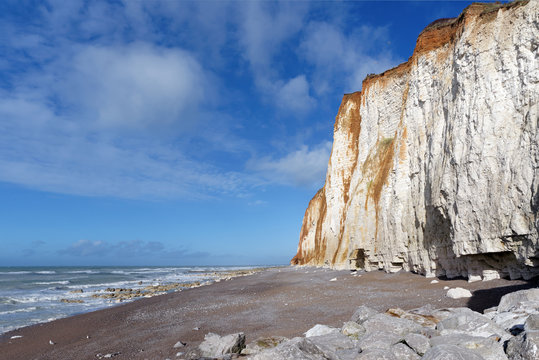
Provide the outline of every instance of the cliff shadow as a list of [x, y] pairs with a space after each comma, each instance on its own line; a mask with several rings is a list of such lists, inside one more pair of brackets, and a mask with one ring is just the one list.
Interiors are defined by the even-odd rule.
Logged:
[[509, 285], [510, 286], [497, 287], [489, 289], [482, 289], [474, 291], [472, 296], [467, 303], [467, 307], [474, 311], [482, 313], [484, 310], [498, 305], [503, 296], [510, 293], [521, 290], [525, 290], [539, 287], [539, 277], [536, 277], [529, 280], [527, 280], [525, 284]]

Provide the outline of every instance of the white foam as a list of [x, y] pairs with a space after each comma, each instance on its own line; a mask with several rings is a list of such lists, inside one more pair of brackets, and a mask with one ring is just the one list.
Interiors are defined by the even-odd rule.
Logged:
[[36, 271], [38, 272], [34, 272], [37, 274], [56, 274], [56, 271]]
[[42, 282], [36, 282], [33, 284], [40, 285], [52, 285], [57, 284], [62, 285], [66, 285], [70, 283], [70, 281], [66, 281], [68, 280], [64, 281], [60, 281]]
[[25, 312], [32, 312], [38, 309], [36, 308], [38, 307], [27, 307], [29, 308], [24, 308], [7, 311], [4, 311], [0, 312], [0, 315], [5, 315], [18, 313]]

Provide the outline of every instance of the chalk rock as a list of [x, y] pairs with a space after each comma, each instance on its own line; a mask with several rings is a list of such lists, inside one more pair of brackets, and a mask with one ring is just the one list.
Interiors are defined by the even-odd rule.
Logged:
[[426, 354], [422, 358], [422, 360], [453, 360], [457, 359], [462, 360], [484, 360], [481, 356], [468, 349], [459, 347], [455, 345], [438, 345], [428, 350]]
[[199, 346], [199, 350], [202, 357], [218, 357], [226, 354], [235, 353], [239, 354], [245, 346], [245, 335], [241, 333], [230, 334], [225, 336], [220, 336], [216, 334], [212, 333], [206, 334], [203, 342]]
[[422, 327], [411, 320], [393, 317], [386, 314], [377, 314], [364, 322], [363, 325], [367, 333], [377, 331], [394, 333], [398, 335], [403, 336], [411, 332], [418, 332]]
[[531, 307], [534, 306], [539, 306], [539, 289], [535, 288], [534, 289], [522, 290], [514, 292], [507, 294], [502, 297], [498, 306], [498, 312], [502, 312], [520, 309], [527, 306]]
[[356, 340], [360, 337], [365, 334], [366, 330], [363, 326], [355, 322], [351, 321], [344, 323], [341, 329], [341, 333], [351, 338]]
[[273, 348], [265, 350], [253, 356], [248, 357], [248, 359], [257, 360], [287, 360], [291, 359], [304, 360], [327, 360], [327, 358], [309, 339], [297, 337], [284, 342]]
[[359, 324], [361, 324], [371, 317], [379, 313], [379, 312], [367, 306], [363, 305], [360, 305], [356, 310], [352, 316], [350, 320]]
[[398, 359], [401, 360], [417, 360], [421, 358], [416, 352], [406, 345], [402, 343], [399, 343], [392, 346], [391, 349], [392, 354]]
[[458, 287], [456, 288], [449, 289], [446, 296], [450, 298], [457, 299], [461, 298], [465, 298], [472, 297], [472, 295], [470, 291], [469, 290]]
[[539, 289], [530, 289], [528, 290], [522, 290], [504, 295], [501, 300], [496, 312], [492, 316], [493, 321], [508, 331], [516, 335], [524, 329], [524, 324], [529, 316], [533, 314], [539, 314]]
[[517, 336], [512, 338], [507, 344], [506, 352], [510, 360], [534, 360], [539, 359], [539, 331], [536, 330], [532, 331], [526, 331]]
[[187, 344], [182, 342], [183, 341], [179, 341], [175, 343], [173, 347], [174, 348], [181, 348], [185, 346]]
[[508, 340], [511, 336], [501, 327], [487, 317], [481, 314], [466, 308], [462, 308], [458, 309], [453, 309], [453, 314], [438, 323], [437, 328], [440, 332], [441, 335], [459, 334], [463, 334], [480, 337], [495, 337], [504, 340]]
[[399, 360], [392, 352], [385, 349], [371, 348], [373, 349], [368, 349], [364, 351], [362, 351], [356, 359], [357, 360]]
[[405, 270], [432, 276], [491, 278], [495, 276], [528, 279], [538, 274], [539, 223], [535, 221], [539, 207], [539, 136], [537, 120], [539, 113], [539, 72], [537, 58], [539, 31], [539, 1], [520, 1], [507, 4], [472, 4], [457, 18], [434, 22], [419, 34], [414, 52], [408, 61], [379, 75], [370, 75], [363, 82], [361, 91], [344, 96], [335, 121], [333, 146], [324, 185], [311, 200], [304, 216], [297, 252], [291, 264], [329, 266], [341, 269], [383, 270], [390, 272]]
[[330, 327], [325, 325], [317, 324], [312, 328], [305, 332], [305, 337], [309, 338], [310, 337], [315, 336], [319, 336], [334, 333], [339, 333], [339, 329]]
[[251, 355], [256, 354], [264, 350], [276, 347], [279, 344], [288, 340], [287, 338], [278, 336], [274, 336], [270, 337], [262, 337], [255, 340], [254, 342], [247, 344], [245, 348], [241, 352], [242, 355]]
[[524, 330], [528, 332], [531, 331], [535, 331], [539, 330], [539, 314], [532, 314], [527, 318], [524, 326]]
[[351, 357], [353, 360], [359, 353], [359, 347], [357, 347], [357, 341], [351, 339], [343, 334], [334, 332], [332, 333], [320, 336], [316, 336], [308, 338], [328, 359], [340, 359], [343, 357]]
[[405, 319], [412, 321], [423, 327], [426, 327], [434, 329], [436, 327], [436, 323], [441, 320], [434, 315], [432, 310], [426, 307], [422, 307], [424, 308], [414, 309], [410, 311], [405, 311], [399, 308], [392, 308], [387, 310], [386, 313], [387, 314], [394, 317]]
[[405, 335], [404, 340], [405, 343], [418, 354], [423, 356], [426, 352], [431, 346], [431, 345], [428, 338], [423, 335], [419, 334], [410, 333], [410, 334]]
[[462, 334], [454, 334], [450, 335], [431, 338], [430, 343], [433, 347], [446, 344], [459, 346], [459, 347], [468, 349], [479, 355], [486, 360], [501, 360], [508, 359], [504, 351], [503, 344], [491, 338], [479, 337]]
[[404, 337], [391, 332], [379, 331], [374, 331], [367, 334], [359, 339], [358, 344], [359, 348], [363, 351], [370, 349], [384, 349], [388, 350], [391, 346], [400, 342]]

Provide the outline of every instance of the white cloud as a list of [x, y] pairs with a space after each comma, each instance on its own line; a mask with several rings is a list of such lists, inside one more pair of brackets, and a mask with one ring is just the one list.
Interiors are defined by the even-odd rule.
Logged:
[[325, 142], [311, 148], [305, 145], [301, 146], [298, 150], [291, 152], [280, 158], [265, 157], [265, 158], [251, 160], [249, 165], [253, 171], [255, 171], [269, 182], [287, 185], [317, 187], [321, 187], [324, 181], [331, 150], [331, 142]]
[[62, 193], [95, 196], [110, 196], [132, 198], [162, 198], [169, 197], [200, 198], [219, 194], [241, 192], [243, 186], [238, 175], [218, 169], [191, 159], [183, 154], [184, 148], [166, 137], [138, 132], [129, 134], [124, 132], [96, 131], [75, 116], [70, 117], [56, 114], [39, 95], [28, 91], [16, 97], [0, 96], [0, 173], [0, 180], [23, 185], [36, 189]]
[[383, 45], [387, 43], [387, 28], [363, 26], [350, 34], [346, 34], [335, 24], [324, 22], [312, 22], [307, 26], [306, 35], [299, 48], [299, 54], [309, 63], [315, 66], [313, 77], [313, 88], [321, 95], [335, 88], [340, 83], [343, 92], [351, 92], [360, 90], [362, 81], [368, 73], [378, 73], [386, 70], [398, 64], [399, 60]]
[[135, 44], [128, 46], [102, 47], [94, 46], [85, 46], [74, 56], [71, 69], [65, 74], [58, 91], [62, 99], [67, 99], [71, 105], [85, 113], [94, 115], [92, 121], [96, 121], [99, 127], [142, 128], [176, 124], [186, 128], [194, 118], [198, 106], [203, 99], [208, 86], [205, 74], [200, 64], [188, 53], [179, 49], [168, 49], [145, 44]]
[[245, 48], [245, 57], [251, 65], [256, 77], [266, 78], [265, 73], [271, 69], [274, 55], [280, 50], [284, 42], [295, 36], [301, 29], [304, 23], [303, 19], [306, 14], [306, 6], [298, 6], [298, 4], [292, 4], [280, 2], [274, 3], [268, 2], [252, 1], [247, 3], [243, 17], [242, 29], [240, 35], [240, 40]]
[[60, 254], [75, 256], [100, 256], [107, 255], [111, 247], [102, 241], [92, 241], [82, 239], [70, 245], [69, 247], [59, 251]]
[[277, 101], [278, 106], [285, 109], [291, 109], [296, 112], [303, 112], [307, 111], [315, 105], [315, 101], [309, 94], [309, 85], [304, 74], [291, 79], [282, 86], [276, 93]]
[[113, 243], [102, 241], [93, 241], [85, 239], [81, 239], [58, 251], [59, 255], [64, 255], [76, 257], [95, 257], [104, 258], [121, 257], [122, 259], [131, 258], [138, 258], [143, 257], [148, 259], [159, 258], [173, 259], [178, 260], [182, 258], [190, 258], [195, 257], [200, 258], [207, 257], [209, 254], [205, 252], [192, 252], [185, 249], [173, 250], [169, 249], [162, 243], [158, 241], [147, 241], [137, 240], [121, 241]]
[[313, 100], [309, 95], [309, 84], [305, 75], [301, 75], [291, 78], [281, 74], [279, 69], [286, 68], [287, 64], [281, 64], [287, 59], [275, 59], [276, 54], [280, 52], [287, 42], [295, 38], [304, 26], [304, 19], [308, 9], [308, 4], [290, 3], [284, 3], [280, 2], [272, 3], [254, 1], [249, 3], [243, 13], [240, 41], [244, 49], [244, 57], [249, 63], [257, 88], [267, 97], [271, 98], [279, 108], [302, 114], [311, 107]]

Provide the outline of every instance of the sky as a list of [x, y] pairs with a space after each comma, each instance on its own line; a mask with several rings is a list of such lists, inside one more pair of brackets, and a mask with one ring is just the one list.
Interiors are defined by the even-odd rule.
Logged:
[[287, 264], [296, 252], [303, 215], [310, 199], [323, 184], [331, 149], [334, 120], [343, 94], [361, 90], [361, 82], [368, 73], [379, 73], [407, 60], [422, 29], [437, 18], [456, 17], [470, 2], [460, 1], [158, 1], [125, 0], [111, 1], [35, 1], [5, 0], [0, 2], [0, 215], [0, 266], [85, 265], [256, 265]]

